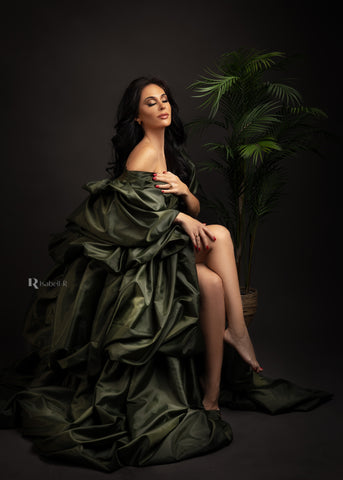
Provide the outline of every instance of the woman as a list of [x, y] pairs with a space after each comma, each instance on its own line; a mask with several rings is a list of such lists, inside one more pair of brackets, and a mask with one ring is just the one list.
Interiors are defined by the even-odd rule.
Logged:
[[[39, 290], [26, 318], [25, 335], [32, 348], [30, 355], [2, 375], [1, 383], [1, 424], [5, 427], [20, 426], [23, 434], [29, 436], [40, 454], [50, 458], [70, 461], [111, 472], [124, 465], [148, 465], [171, 462], [212, 451], [229, 444], [233, 438], [230, 426], [222, 420], [219, 411], [219, 386], [221, 381], [221, 404], [235, 408], [258, 409], [273, 413], [292, 410], [307, 410], [328, 399], [329, 394], [299, 388], [285, 381], [270, 381], [257, 374], [261, 371], [244, 323], [231, 240], [227, 229], [217, 225], [207, 226], [194, 218], [199, 213], [194, 166], [183, 156], [184, 131], [177, 114], [177, 107], [165, 83], [157, 79], [140, 78], [130, 83], [119, 106], [117, 132], [113, 139], [116, 157], [110, 169], [112, 177], [85, 185], [89, 195], [68, 217], [65, 230], [51, 238], [48, 249], [56, 264]], [[220, 378], [224, 343], [229, 347], [229, 364], [224, 377]], [[200, 364], [205, 350], [204, 367]]]
[[[187, 213], [179, 212], [174, 221], [183, 228], [193, 242], [201, 297], [200, 319], [206, 346], [206, 356], [205, 373], [202, 381], [204, 392], [203, 404], [206, 410], [219, 409], [218, 403], [224, 340], [236, 348], [245, 360], [258, 372], [262, 370], [257, 361], [244, 320], [232, 242], [228, 231], [220, 225], [207, 226], [194, 218], [199, 214], [200, 208], [199, 201], [190, 191], [186, 183], [182, 182], [178, 176], [169, 171], [165, 151], [165, 129], [172, 125], [173, 115], [177, 115], [175, 102], [171, 99], [174, 106], [173, 112], [169, 99], [171, 95], [165, 83], [157, 79], [140, 78], [134, 81], [127, 90], [119, 110], [121, 115], [117, 127], [127, 128], [128, 114], [132, 113], [127, 105], [140, 92], [139, 100], [133, 110], [138, 113], [134, 119], [142, 130], [143, 137], [132, 150], [126, 160], [126, 153], [121, 157], [119, 148], [117, 163], [122, 164], [126, 161], [126, 170], [154, 172], [152, 179], [163, 195], [175, 195], [183, 199]], [[180, 132], [176, 139], [183, 140], [184, 134], [178, 118], [175, 122]], [[225, 320], [226, 316], [229, 324], [225, 330]], [[114, 137], [114, 145], [118, 138]]]

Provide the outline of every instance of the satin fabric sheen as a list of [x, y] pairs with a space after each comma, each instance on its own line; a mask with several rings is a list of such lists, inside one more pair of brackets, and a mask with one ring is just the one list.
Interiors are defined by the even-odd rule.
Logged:
[[[192, 243], [186, 233], [173, 222], [181, 207], [175, 195], [163, 195], [156, 187], [151, 172], [126, 171], [116, 180], [105, 179], [84, 185], [89, 195], [69, 217], [64, 231], [51, 237], [49, 252], [56, 264], [44, 281], [52, 286], [41, 286], [27, 314], [24, 333], [31, 347], [31, 354], [3, 373], [1, 380], [1, 426], [6, 428], [19, 426], [23, 434], [31, 438], [38, 453], [46, 457], [88, 466], [105, 471], [112, 471], [124, 465], [148, 465], [172, 462], [209, 452], [229, 444], [232, 440], [231, 427], [215, 412], [204, 411], [201, 401], [202, 395], [198, 380], [203, 348], [203, 341], [199, 325], [199, 291]], [[264, 411], [271, 414], [294, 410], [309, 410], [331, 397], [326, 392], [304, 389], [284, 380], [270, 380], [253, 372], [230, 347], [226, 347], [222, 380], [221, 405], [235, 408]], [[192, 170], [190, 190], [196, 193], [197, 183], [194, 166], [190, 163]]]

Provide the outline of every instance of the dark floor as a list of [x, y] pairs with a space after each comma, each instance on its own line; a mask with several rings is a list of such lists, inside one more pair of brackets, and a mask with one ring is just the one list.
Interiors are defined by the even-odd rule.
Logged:
[[[128, 467], [109, 474], [78, 467], [47, 463], [34, 454], [30, 442], [20, 436], [18, 432], [11, 430], [0, 431], [0, 464], [1, 478], [5, 480], [80, 480], [91, 480], [110, 478], [126, 480], [203, 480], [341, 480], [343, 476], [342, 436], [343, 432], [341, 365], [337, 360], [337, 353], [333, 347], [331, 359], [325, 347], [325, 357], [317, 349], [317, 358], [315, 358], [309, 345], [305, 351], [298, 348], [292, 348], [292, 363], [279, 361], [275, 363], [275, 358], [285, 358], [283, 352], [284, 346], [276, 345], [273, 352], [270, 347], [264, 354], [263, 360], [266, 376], [287, 378], [301, 385], [324, 389], [335, 393], [334, 398], [329, 402], [310, 412], [302, 413], [298, 412], [274, 416], [253, 412], [241, 412], [224, 409], [223, 416], [231, 425], [234, 433], [234, 440], [231, 445], [215, 453], [174, 464], [140, 468]], [[254, 342], [262, 351], [263, 341], [257, 337]]]

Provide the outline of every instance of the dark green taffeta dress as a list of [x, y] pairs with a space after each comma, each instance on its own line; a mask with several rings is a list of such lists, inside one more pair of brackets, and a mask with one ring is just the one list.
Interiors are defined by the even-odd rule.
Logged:
[[[163, 195], [156, 187], [151, 172], [125, 171], [119, 178], [88, 183], [85, 187], [89, 194], [83, 203], [68, 217], [65, 231], [52, 237], [48, 249], [56, 265], [45, 280], [46, 286], [40, 288], [26, 318], [25, 335], [32, 347], [32, 353], [12, 369], [4, 373], [1, 380], [1, 423], [3, 427], [20, 426], [23, 434], [32, 438], [36, 449], [42, 456], [70, 461], [108, 471], [127, 465], [148, 465], [172, 462], [209, 452], [229, 444], [232, 439], [231, 427], [215, 412], [206, 412], [202, 407], [198, 373], [203, 343], [198, 321], [199, 309], [199, 292], [193, 248], [189, 236], [173, 222], [180, 210], [179, 199], [173, 195]], [[307, 410], [330, 397], [324, 392], [303, 389], [283, 380], [271, 381], [255, 373], [229, 348], [226, 353], [221, 403], [232, 408], [257, 409], [276, 414], [290, 409]], [[192, 168], [191, 191], [197, 190], [194, 164]]]

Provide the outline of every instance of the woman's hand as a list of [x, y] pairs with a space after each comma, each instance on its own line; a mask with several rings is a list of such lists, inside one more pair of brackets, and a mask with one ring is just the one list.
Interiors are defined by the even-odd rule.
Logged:
[[155, 187], [161, 189], [161, 192], [164, 193], [185, 196], [190, 193], [187, 185], [180, 180], [178, 176], [168, 171], [161, 173], [155, 173], [153, 176], [153, 180], [158, 182], [162, 182], [164, 183], [155, 185]]
[[213, 235], [208, 227], [206, 227], [206, 224], [202, 223], [189, 215], [180, 212], [175, 219], [175, 223], [177, 223], [182, 227], [192, 240], [194, 247], [197, 251], [200, 251], [202, 247], [207, 250], [209, 249], [209, 240], [214, 241], [216, 240], [215, 236]]
[[159, 189], [164, 194], [173, 194], [179, 196], [181, 196], [186, 205], [187, 211], [189, 214], [195, 217], [199, 214], [200, 210], [200, 206], [199, 201], [190, 191], [187, 185], [181, 181], [178, 176], [168, 171], [161, 173], [155, 173], [153, 176], [153, 181], [162, 182], [164, 183], [160, 184], [156, 184], [155, 187]]

